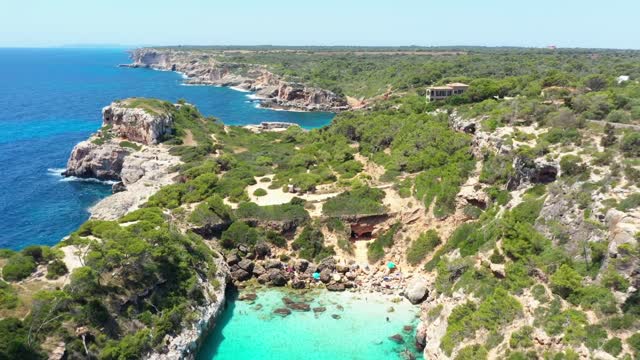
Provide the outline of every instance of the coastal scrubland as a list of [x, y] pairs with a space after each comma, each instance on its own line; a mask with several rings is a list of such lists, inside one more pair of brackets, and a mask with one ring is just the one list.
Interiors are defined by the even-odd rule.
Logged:
[[[269, 247], [285, 262], [298, 258], [317, 262], [331, 256], [351, 257], [353, 234], [361, 225], [370, 236], [366, 257], [372, 268], [394, 260], [408, 273], [429, 275], [429, 297], [423, 304], [423, 333], [430, 336], [424, 355], [469, 359], [571, 359], [609, 355], [629, 359], [640, 357], [639, 245], [640, 117], [640, 52], [603, 50], [461, 49], [438, 54], [390, 53], [352, 49], [281, 51], [234, 51], [198, 48], [179, 51], [213, 52], [212, 56], [233, 62], [262, 64], [286, 78], [329, 89], [341, 95], [367, 98], [366, 108], [339, 113], [330, 126], [305, 132], [295, 125], [282, 132], [254, 132], [202, 116], [194, 105], [145, 99], [126, 102], [130, 106], [170, 113], [176, 129], [162, 141], [181, 162], [175, 169], [176, 181], [155, 193], [140, 209], [114, 221], [89, 220], [55, 248], [38, 246], [0, 253], [3, 280], [0, 285], [0, 358], [42, 358], [56, 343], [63, 342], [69, 358], [130, 359], [162, 349], [164, 336], [178, 332], [195, 317], [193, 309], [205, 299], [203, 283], [216, 284], [216, 260], [242, 247], [261, 249]], [[472, 86], [468, 93], [428, 104], [423, 96], [425, 85], [464, 80]], [[264, 207], [251, 202], [251, 196], [263, 196], [275, 188], [295, 195], [291, 200]], [[30, 294], [24, 288], [40, 272], [62, 281]], [[61, 247], [72, 246], [83, 253], [81, 266], [68, 270]], [[631, 81], [617, 82], [618, 75], [630, 75]], [[260, 182], [262, 192], [246, 191]], [[326, 194], [317, 202], [309, 194]]]

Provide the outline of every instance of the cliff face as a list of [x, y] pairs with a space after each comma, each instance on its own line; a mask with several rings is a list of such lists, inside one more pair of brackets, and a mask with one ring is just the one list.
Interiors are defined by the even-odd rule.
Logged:
[[84, 178], [94, 178], [102, 180], [120, 180], [120, 173], [121, 173], [125, 157], [129, 154], [129, 150], [118, 145], [110, 143], [99, 145], [89, 140], [78, 143], [73, 149], [67, 164], [66, 170], [63, 173], [64, 176], [72, 176]]
[[125, 159], [128, 155], [137, 150], [134, 148], [121, 146], [122, 141], [136, 142], [145, 145], [157, 144], [165, 134], [169, 134], [172, 130], [172, 117], [167, 113], [150, 114], [147, 110], [140, 108], [128, 108], [125, 103], [112, 103], [103, 109], [103, 128], [88, 140], [77, 144], [72, 151], [63, 176], [74, 176], [84, 178], [95, 178], [101, 180], [113, 180], [120, 181]]
[[136, 108], [127, 108], [115, 103], [104, 108], [102, 112], [103, 116], [103, 126], [111, 127], [112, 131], [116, 136], [147, 145], [157, 144], [164, 135], [171, 133], [172, 125], [173, 121], [169, 114], [163, 113], [151, 114], [144, 109]]
[[331, 111], [335, 112], [349, 109], [346, 99], [330, 91], [301, 84], [288, 82], [269, 71], [262, 65], [228, 63], [222, 62], [207, 54], [199, 53], [195, 51], [163, 50], [144, 48], [133, 51], [131, 55], [133, 62], [130, 67], [141, 67], [180, 72], [189, 77], [186, 83], [236, 87], [243, 90], [252, 91], [261, 99], [263, 107], [283, 109], [293, 109], [309, 111]]

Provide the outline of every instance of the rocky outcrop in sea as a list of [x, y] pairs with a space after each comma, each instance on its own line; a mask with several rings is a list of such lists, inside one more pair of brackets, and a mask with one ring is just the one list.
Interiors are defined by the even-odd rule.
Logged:
[[179, 158], [169, 154], [169, 148], [159, 143], [163, 137], [172, 133], [173, 121], [169, 112], [150, 111], [143, 108], [129, 107], [130, 99], [113, 103], [103, 109], [103, 127], [87, 140], [76, 145], [72, 151], [63, 175], [104, 180], [117, 181], [113, 186], [113, 195], [104, 199], [90, 209], [93, 219], [114, 220], [127, 213], [136, 209], [163, 186], [171, 184], [175, 175], [170, 169], [181, 162]]
[[195, 51], [185, 50], [143, 48], [134, 50], [131, 54], [133, 63], [125, 66], [150, 68], [168, 71], [176, 71], [186, 75], [188, 84], [197, 84], [232, 87], [239, 90], [255, 92], [256, 97], [260, 99], [261, 106], [266, 108], [311, 111], [327, 111], [334, 112], [346, 110], [350, 108], [345, 98], [331, 91], [284, 80], [283, 78], [271, 72], [263, 65], [222, 62], [210, 54]]

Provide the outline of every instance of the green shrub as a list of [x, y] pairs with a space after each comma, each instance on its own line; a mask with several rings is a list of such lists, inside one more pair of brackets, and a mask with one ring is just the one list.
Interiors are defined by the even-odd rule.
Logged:
[[333, 248], [324, 246], [324, 236], [319, 228], [314, 225], [307, 225], [292, 244], [293, 250], [298, 251], [298, 255], [302, 258], [311, 261], [317, 261], [335, 254]]
[[232, 249], [240, 245], [255, 245], [258, 241], [259, 237], [259, 233], [256, 229], [251, 227], [245, 223], [241, 221], [236, 221], [225, 231], [222, 233], [221, 240], [221, 244], [224, 248], [228, 249]]
[[567, 298], [578, 291], [582, 286], [582, 276], [572, 268], [564, 263], [550, 278], [550, 283], [552, 291], [557, 294], [564, 298]]
[[566, 155], [561, 158], [560, 163], [561, 170], [563, 176], [568, 176], [568, 177], [580, 175], [584, 174], [586, 168], [582, 162], [580, 157], [575, 155]]
[[303, 204], [292, 201], [292, 202], [286, 204], [265, 206], [258, 206], [257, 204], [250, 202], [241, 203], [235, 211], [236, 215], [239, 219], [248, 220], [271, 221], [285, 221], [292, 222], [299, 225], [305, 222], [310, 218], [308, 213], [305, 209]]
[[488, 358], [488, 352], [484, 346], [479, 345], [475, 344], [476, 345], [470, 345], [465, 347], [460, 350], [454, 360], [480, 360]]
[[21, 252], [24, 256], [30, 257], [37, 263], [42, 263], [45, 259], [43, 252], [43, 247], [36, 245], [32, 245], [25, 247]]
[[62, 261], [58, 259], [55, 259], [47, 265], [47, 273], [46, 278], [51, 279], [55, 279], [68, 273], [68, 270], [66, 264]]
[[636, 131], [630, 131], [623, 136], [620, 144], [620, 148], [624, 155], [631, 157], [640, 157], [640, 132]]
[[635, 193], [630, 195], [626, 198], [620, 202], [616, 208], [621, 211], [625, 212], [630, 210], [634, 208], [640, 207], [640, 193]]
[[532, 334], [534, 329], [530, 326], [524, 326], [518, 330], [513, 332], [509, 341], [509, 346], [514, 349], [523, 348], [528, 348], [533, 346]]
[[18, 304], [18, 298], [16, 292], [12, 286], [4, 281], [0, 280], [0, 309], [11, 309], [15, 308]]
[[512, 156], [498, 155], [491, 153], [484, 155], [483, 167], [480, 174], [480, 181], [484, 183], [492, 185], [497, 184], [505, 184], [509, 178], [513, 173], [513, 160]]
[[381, 214], [385, 212], [385, 208], [381, 202], [385, 195], [384, 191], [366, 186], [358, 186], [351, 190], [344, 192], [337, 196], [328, 200], [324, 203], [322, 211], [325, 216], [336, 217], [348, 215], [370, 215]]
[[217, 194], [212, 196], [197, 206], [192, 212], [189, 217], [190, 222], [198, 226], [208, 227], [217, 226], [223, 224], [227, 224], [231, 222], [235, 219], [235, 216], [232, 209], [227, 205], [224, 202]]
[[139, 151], [142, 147], [139, 145], [129, 141], [121, 141], [119, 144], [121, 147], [130, 148], [136, 151]]
[[626, 291], [631, 283], [626, 278], [616, 271], [614, 267], [610, 267], [603, 273], [602, 277], [601, 282], [603, 286], [610, 288], [617, 291]]
[[372, 264], [378, 261], [384, 257], [385, 252], [384, 248], [390, 248], [394, 243], [394, 239], [395, 235], [402, 225], [400, 223], [396, 223], [389, 229], [380, 235], [372, 242], [368, 246], [367, 252], [368, 260]]
[[640, 357], [640, 333], [637, 332], [626, 339], [629, 346], [632, 350], [636, 358]]
[[616, 358], [622, 351], [622, 342], [620, 338], [616, 337], [609, 339], [602, 347], [603, 350], [612, 355]]
[[16, 254], [8, 259], [7, 263], [5, 265], [2, 269], [2, 274], [4, 279], [8, 281], [19, 281], [24, 279], [31, 275], [36, 269], [36, 263], [31, 256], [27, 256], [20, 254]]
[[408, 263], [412, 265], [416, 265], [422, 261], [423, 261], [427, 254], [434, 250], [437, 246], [443, 243], [435, 230], [431, 229], [426, 232], [421, 234], [417, 239], [412, 242], [407, 252], [407, 259]]
[[267, 230], [265, 234], [266, 240], [270, 243], [280, 248], [286, 248], [287, 246], [287, 241], [285, 237], [276, 232], [271, 230]]
[[254, 191], [253, 195], [257, 197], [267, 196], [266, 195], [268, 194], [266, 190], [262, 188], [258, 188]]
[[598, 325], [586, 325], [585, 328], [585, 333], [586, 335], [584, 341], [585, 345], [590, 349], [600, 349], [606, 343], [608, 335], [606, 330], [602, 326]]
[[36, 360], [46, 358], [45, 354], [41, 353], [34, 343], [29, 341], [29, 335], [30, 327], [19, 319], [13, 318], [6, 318], [4, 319], [0, 319], [0, 358], [5, 359], [15, 359]]
[[475, 334], [476, 330], [483, 329], [490, 331], [496, 331], [511, 323], [514, 319], [522, 314], [522, 305], [515, 298], [510, 295], [504, 289], [497, 287], [494, 292], [477, 306], [470, 302], [458, 306], [453, 309], [449, 318], [446, 332], [441, 341], [441, 347], [445, 354], [450, 355], [455, 346], [467, 338], [471, 338]]

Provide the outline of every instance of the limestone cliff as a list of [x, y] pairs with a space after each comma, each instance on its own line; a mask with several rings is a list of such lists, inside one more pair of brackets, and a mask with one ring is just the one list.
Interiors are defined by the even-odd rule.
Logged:
[[328, 90], [307, 86], [303, 84], [286, 81], [281, 77], [269, 71], [264, 65], [246, 64], [240, 64], [220, 61], [210, 54], [195, 51], [164, 49], [143, 48], [134, 50], [131, 54], [133, 63], [128, 66], [151, 68], [161, 70], [182, 72], [188, 78], [187, 83], [234, 87], [243, 90], [255, 92], [257, 97], [261, 99], [261, 105], [269, 108], [302, 110], [307, 111], [340, 111], [350, 109], [346, 99]]
[[108, 143], [106, 144], [97, 144], [90, 140], [78, 143], [73, 149], [67, 164], [66, 170], [63, 173], [64, 176], [72, 176], [84, 178], [94, 178], [102, 180], [120, 180], [120, 175], [125, 158], [129, 153], [129, 149], [121, 147], [117, 144]]
[[158, 144], [162, 137], [171, 132], [173, 122], [170, 115], [165, 112], [152, 113], [147, 109], [129, 107], [130, 99], [122, 102], [116, 102], [104, 108], [102, 112], [103, 116], [102, 128], [91, 138], [76, 145], [72, 151], [63, 176], [74, 176], [84, 178], [94, 178], [102, 180], [121, 180], [121, 174], [126, 156], [137, 149], [140, 145], [130, 144], [131, 141], [146, 145]]
[[126, 107], [126, 103], [114, 103], [102, 109], [103, 119], [103, 127], [110, 127], [112, 131], [116, 136], [147, 145], [156, 144], [166, 135], [171, 133], [173, 120], [167, 112], [151, 113], [147, 110], [142, 108], [132, 108]]

